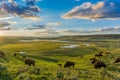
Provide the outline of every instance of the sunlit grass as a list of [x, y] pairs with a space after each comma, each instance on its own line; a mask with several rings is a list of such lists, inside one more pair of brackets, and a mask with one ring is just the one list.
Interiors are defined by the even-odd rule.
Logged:
[[[120, 70], [120, 64], [115, 64], [114, 61], [116, 58], [116, 57], [120, 56], [119, 51], [120, 53], [120, 49], [117, 43], [116, 45], [114, 44], [118, 42], [116, 41], [115, 43], [109, 42], [89, 42], [90, 46], [86, 46], [83, 44], [87, 42], [77, 42], [72, 41], [66, 44], [77, 44], [81, 46], [74, 48], [69, 48], [61, 49], [60, 46], [64, 46], [66, 43], [57, 42], [45, 41], [27, 42], [28, 43], [23, 42], [19, 42], [18, 43], [19, 39], [13, 39], [14, 40], [13, 42], [11, 38], [6, 41], [1, 39], [0, 38], [2, 46], [1, 44], [0, 49], [1, 51], [2, 49], [5, 53], [5, 56], [0, 58], [0, 62], [3, 69], [4, 65], [6, 68], [6, 70], [3, 70], [2, 77], [0, 77], [3, 80], [63, 80], [61, 79], [68, 80], [112, 80], [114, 79], [119, 80], [120, 78], [119, 74]], [[94, 67], [91, 63], [89, 59], [93, 57], [94, 57], [95, 54], [99, 52], [100, 51], [111, 51], [112, 55], [108, 55], [104, 54], [104, 56], [100, 58], [97, 58], [105, 62], [108, 66], [107, 68], [98, 69], [94, 69]], [[28, 59], [29, 58], [30, 58], [36, 61], [36, 66], [27, 66], [24, 64], [24, 60], [26, 60], [21, 56], [24, 56], [18, 53], [22, 51], [27, 53], [23, 55], [26, 55]], [[75, 68], [67, 68], [59, 67], [57, 64], [61, 63], [60, 64], [64, 65], [66, 61], [72, 61], [76, 63]], [[16, 57], [12, 55], [15, 53], [19, 54]], [[109, 47], [109, 45], [115, 46], [115, 48]], [[40, 68], [40, 72], [35, 71]], [[11, 44], [12, 41], [14, 44]], [[105, 77], [104, 74], [104, 73], [106, 73]], [[1, 68], [0, 69], [2, 72]]]

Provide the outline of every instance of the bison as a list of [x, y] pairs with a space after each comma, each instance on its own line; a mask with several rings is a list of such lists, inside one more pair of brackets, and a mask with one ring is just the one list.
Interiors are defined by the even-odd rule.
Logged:
[[104, 69], [107, 65], [103, 62], [101, 61], [97, 61], [94, 63], [94, 67], [95, 69], [102, 68], [103, 67]]
[[0, 51], [0, 57], [4, 56], [5, 55], [3, 51]]
[[97, 54], [95, 54], [95, 57], [99, 57], [103, 56], [101, 52]]
[[93, 60], [96, 60], [96, 58], [90, 58], [91, 62]]
[[24, 64], [31, 66], [31, 65], [35, 66], [35, 60], [30, 59], [26, 59], [24, 62], [26, 63]]
[[15, 53], [12, 55], [16, 57], [18, 55]]
[[73, 66], [74, 69], [75, 63], [76, 62], [67, 61], [64, 66], [64, 68], [66, 68], [72, 66]]
[[120, 57], [118, 57], [115, 61], [115, 63], [119, 63], [120, 61]]
[[93, 64], [98, 60], [95, 58], [90, 58], [91, 62], [91, 64]]
[[62, 64], [58, 64], [59, 67], [62, 67]]

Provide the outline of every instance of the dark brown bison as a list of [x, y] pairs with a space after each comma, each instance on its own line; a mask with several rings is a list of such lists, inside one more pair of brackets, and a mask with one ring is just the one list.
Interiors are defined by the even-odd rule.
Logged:
[[30, 59], [26, 59], [24, 62], [26, 63], [24, 64], [31, 66], [31, 65], [35, 66], [35, 60]]
[[90, 58], [91, 62], [93, 60], [96, 60], [96, 58]]
[[0, 51], [0, 57], [4, 56], [5, 55], [3, 51]]
[[12, 55], [16, 57], [18, 55], [15, 53]]
[[58, 64], [59, 67], [62, 67], [62, 64]]
[[101, 61], [97, 61], [94, 63], [94, 67], [95, 69], [102, 68], [103, 67], [104, 69], [107, 65], [103, 62]]
[[75, 63], [76, 62], [67, 61], [64, 66], [64, 68], [71, 67], [72, 65], [74, 69]]
[[120, 57], [118, 57], [115, 61], [115, 63], [119, 63], [120, 61]]
[[91, 64], [93, 64], [98, 60], [95, 58], [90, 58], [91, 62]]
[[101, 52], [97, 53], [99, 54], [95, 54], [95, 57], [99, 57], [103, 56]]

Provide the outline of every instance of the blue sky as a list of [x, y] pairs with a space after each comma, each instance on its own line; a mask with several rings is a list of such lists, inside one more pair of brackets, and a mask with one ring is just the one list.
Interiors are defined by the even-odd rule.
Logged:
[[[90, 30], [90, 33], [114, 33], [117, 31], [118, 34], [120, 31], [120, 0], [0, 0], [0, 6], [1, 4], [0, 11], [0, 24], [1, 34], [4, 35], [9, 35], [7, 34], [15, 35], [27, 35], [38, 36], [42, 34], [46, 36], [52, 36], [69, 34], [78, 35], [87, 32], [87, 34]], [[29, 33], [25, 34], [26, 30]], [[101, 31], [103, 30], [104, 32]]]

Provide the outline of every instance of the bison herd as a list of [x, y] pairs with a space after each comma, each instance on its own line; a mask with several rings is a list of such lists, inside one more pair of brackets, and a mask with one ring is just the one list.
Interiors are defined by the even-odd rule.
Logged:
[[[97, 69], [98, 68], [102, 68], [103, 67], [104, 68], [108, 66], [102, 61], [97, 59], [97, 57], [101, 57], [104, 56], [103, 52], [102, 51], [100, 52], [97, 54], [96, 53], [94, 58], [90, 58], [91, 64], [94, 64], [94, 68]], [[119, 57], [115, 59], [115, 63], [119, 63], [120, 61], [120, 57]], [[105, 52], [106, 55], [110, 55], [112, 53], [110, 52]]]
[[99, 57], [103, 56], [102, 52], [97, 53], [99, 54], [95, 54], [95, 57]]
[[105, 68], [107, 65], [103, 62], [99, 60], [98, 60], [95, 58], [91, 58], [90, 61], [91, 59], [91, 64], [94, 64], [94, 68], [96, 69], [99, 68], [103, 68], [101, 67]]
[[[101, 57], [104, 56], [103, 52], [102, 51], [97, 54], [95, 54], [95, 57], [91, 58], [90, 57], [91, 64], [93, 64], [95, 69], [104, 68], [108, 67], [107, 66], [106, 63], [105, 63], [102, 61], [98, 59], [97, 58], [97, 57]], [[75, 62], [68, 61], [64, 64], [64, 68], [67, 68], [68, 66], [68, 68], [72, 66], [74, 69], [75, 63]], [[120, 61], [120, 57], [118, 57], [115, 61], [115, 63], [119, 63]], [[105, 55], [110, 55], [112, 53], [110, 52], [105, 52]], [[59, 63], [59, 66], [62, 66], [62, 64], [60, 65]]]
[[[22, 58], [26, 59], [24, 61], [25, 65], [27, 65], [31, 66], [31, 65], [35, 66], [35, 60], [31, 59], [28, 58], [28, 60], [25, 55], [22, 55]], [[16, 53], [14, 53], [13, 56], [16, 57], [19, 55]]]
[[[102, 51], [97, 54], [95, 54], [95, 57], [91, 58], [90, 59], [92, 66], [93, 64], [95, 69], [101, 68], [103, 68], [107, 67], [106, 63], [105, 63], [102, 61], [96, 58], [98, 57], [102, 57], [103, 56], [103, 52]], [[35, 66], [35, 60], [28, 58], [27, 59], [25, 55], [23, 55], [24, 60], [24, 64], [30, 66]], [[70, 61], [66, 61], [64, 65], [64, 69], [65, 68], [73, 67], [74, 69], [75, 65], [75, 62]], [[119, 63], [120, 61], [120, 57], [119, 57], [115, 59], [115, 63]], [[5, 54], [3, 51], [0, 51], [0, 57], [3, 57]], [[112, 53], [110, 52], [105, 52], [106, 55], [110, 55]], [[14, 57], [18, 57], [16, 56], [19, 54], [15, 53], [13, 55]], [[62, 64], [58, 64], [58, 66], [62, 67]]]

